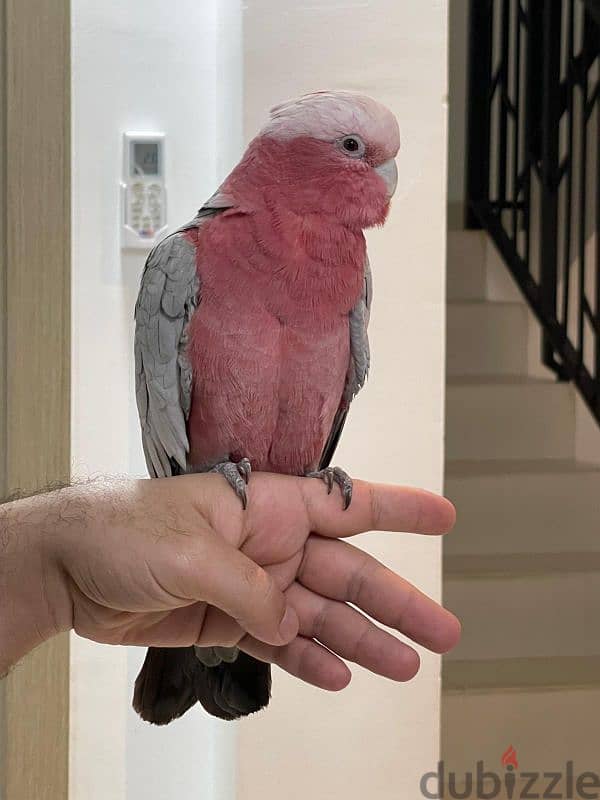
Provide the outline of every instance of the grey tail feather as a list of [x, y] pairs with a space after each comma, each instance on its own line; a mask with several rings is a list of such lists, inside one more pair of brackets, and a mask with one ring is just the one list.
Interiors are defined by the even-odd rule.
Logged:
[[198, 701], [207, 712], [220, 719], [231, 720], [246, 716], [267, 706], [270, 698], [271, 682], [270, 665], [255, 659], [241, 652], [234, 663], [224, 662], [215, 667], [207, 667], [198, 660], [193, 647], [183, 648], [149, 648], [144, 663], [135, 683], [133, 706], [142, 719], [157, 725], [164, 725], [181, 716]]

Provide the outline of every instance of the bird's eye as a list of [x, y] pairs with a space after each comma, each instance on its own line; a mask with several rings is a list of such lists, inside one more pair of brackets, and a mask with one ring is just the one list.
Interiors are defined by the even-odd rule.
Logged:
[[363, 156], [365, 152], [365, 146], [361, 138], [357, 135], [354, 134], [343, 137], [339, 142], [340, 149], [347, 155], [355, 158], [359, 158]]

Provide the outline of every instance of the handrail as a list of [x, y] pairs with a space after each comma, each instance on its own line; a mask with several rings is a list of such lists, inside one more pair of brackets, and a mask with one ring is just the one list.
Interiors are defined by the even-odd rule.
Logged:
[[471, 0], [470, 7], [466, 225], [487, 230], [543, 329], [543, 362], [562, 380], [572, 380], [600, 424], [600, 0]]

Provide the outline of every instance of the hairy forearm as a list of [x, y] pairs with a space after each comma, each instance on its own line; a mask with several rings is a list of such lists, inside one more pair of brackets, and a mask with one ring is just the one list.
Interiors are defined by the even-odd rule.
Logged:
[[71, 487], [43, 494], [0, 504], [0, 675], [4, 674], [28, 652], [55, 634], [71, 626], [70, 600], [65, 578], [54, 555], [54, 544], [64, 528], [74, 524], [72, 507], [76, 500], [77, 491]]

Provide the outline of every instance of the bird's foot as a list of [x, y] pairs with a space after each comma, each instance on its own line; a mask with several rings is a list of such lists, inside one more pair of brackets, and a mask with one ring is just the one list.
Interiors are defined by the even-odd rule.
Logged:
[[344, 503], [344, 511], [348, 508], [352, 500], [353, 482], [349, 475], [345, 471], [338, 467], [327, 467], [327, 468], [312, 472], [306, 473], [306, 477], [313, 478], [317, 478], [323, 480], [327, 486], [328, 494], [330, 494], [334, 485], [337, 484], [340, 488]]
[[239, 651], [237, 647], [223, 647], [219, 646], [205, 647], [194, 646], [195, 655], [206, 667], [215, 667], [224, 662], [229, 663], [233, 663], [237, 658]]
[[244, 511], [247, 507], [247, 494], [246, 487], [248, 483], [251, 472], [251, 464], [248, 458], [242, 458], [239, 462], [225, 461], [215, 465], [209, 472], [221, 474], [227, 481], [238, 497], [241, 500]]

